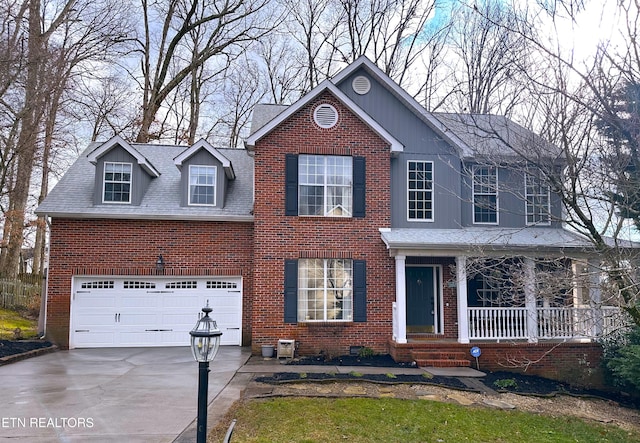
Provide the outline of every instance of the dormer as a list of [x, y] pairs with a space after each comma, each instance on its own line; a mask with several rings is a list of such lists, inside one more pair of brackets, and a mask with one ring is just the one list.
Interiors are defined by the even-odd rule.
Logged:
[[116, 204], [123, 205], [139, 205], [152, 179], [161, 175], [152, 164], [131, 145], [117, 135], [88, 154], [89, 161], [96, 167], [94, 192], [94, 205], [101, 205]]
[[173, 159], [175, 164], [181, 172], [180, 188], [181, 196], [181, 206], [207, 206], [219, 208], [224, 207], [226, 190], [230, 181], [235, 179], [235, 174], [230, 161], [206, 141], [202, 139]]

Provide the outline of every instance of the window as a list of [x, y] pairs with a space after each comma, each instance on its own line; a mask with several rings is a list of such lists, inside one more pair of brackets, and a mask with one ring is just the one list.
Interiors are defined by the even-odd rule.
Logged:
[[550, 225], [550, 193], [549, 186], [538, 176], [526, 172], [525, 177], [526, 218], [526, 223], [530, 225], [538, 224], [545, 225]]
[[433, 221], [433, 162], [419, 161], [408, 161], [408, 181], [407, 185], [408, 191], [408, 219], [418, 221]]
[[497, 168], [493, 166], [473, 166], [473, 219], [474, 223], [483, 224], [498, 224], [498, 211]]
[[208, 166], [190, 165], [189, 170], [189, 205], [215, 205], [216, 166]]
[[351, 157], [333, 156], [300, 155], [298, 167], [299, 201], [299, 215], [338, 217], [352, 217], [352, 190], [353, 170]]
[[353, 317], [353, 297], [352, 293], [353, 269], [352, 260], [346, 259], [299, 259], [298, 264], [298, 321], [351, 321]]
[[104, 183], [103, 202], [114, 203], [131, 203], [131, 189], [132, 167], [132, 163], [124, 163], [104, 162]]

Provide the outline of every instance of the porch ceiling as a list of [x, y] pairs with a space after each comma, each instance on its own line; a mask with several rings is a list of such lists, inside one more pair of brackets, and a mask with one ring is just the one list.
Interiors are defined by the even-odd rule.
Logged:
[[556, 254], [569, 253], [573, 255], [589, 254], [593, 252], [593, 245], [585, 238], [578, 234], [563, 229], [536, 227], [514, 228], [474, 227], [455, 229], [381, 229], [381, 237], [393, 256], [409, 252], [418, 255], [436, 255], [453, 256], [463, 254], [477, 254], [481, 249], [483, 253], [492, 252], [517, 252], [521, 254], [526, 251], [549, 254]]

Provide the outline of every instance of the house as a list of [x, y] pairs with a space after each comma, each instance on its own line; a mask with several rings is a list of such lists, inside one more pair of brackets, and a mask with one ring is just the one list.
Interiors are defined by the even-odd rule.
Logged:
[[[47, 336], [64, 347], [185, 345], [199, 308], [208, 300], [221, 329], [223, 344], [260, 346], [284, 339], [296, 340], [298, 354], [343, 354], [362, 346], [425, 365], [470, 365], [470, 346], [482, 348], [481, 367], [495, 369], [540, 361], [535, 370], [550, 377], [575, 377], [578, 366], [587, 381], [600, 356], [600, 347], [593, 340], [615, 321], [613, 310], [601, 309], [597, 284], [576, 284], [584, 271], [596, 266], [590, 242], [562, 227], [562, 205], [536, 170], [514, 155], [514, 149], [536, 147], [550, 167], [561, 168], [555, 148], [504, 117], [439, 114], [428, 112], [364, 56], [290, 106], [257, 105], [245, 149], [217, 149], [202, 140], [189, 147], [129, 143], [118, 137], [89, 146], [36, 211], [51, 218], [50, 264], [47, 295]], [[540, 275], [554, 274], [555, 269], [571, 273], [570, 284], [557, 294], [541, 293]], [[515, 275], [517, 269], [522, 285], [507, 284], [498, 276]], [[492, 272], [481, 272], [476, 263], [487, 263]]]

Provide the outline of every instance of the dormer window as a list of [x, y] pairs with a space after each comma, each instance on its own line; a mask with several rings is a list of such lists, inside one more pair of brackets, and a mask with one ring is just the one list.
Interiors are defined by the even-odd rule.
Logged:
[[103, 203], [131, 203], [132, 163], [104, 162], [104, 172]]
[[214, 206], [216, 203], [215, 199], [216, 193], [215, 187], [216, 183], [216, 166], [196, 165], [189, 165], [189, 205], [201, 205]]

